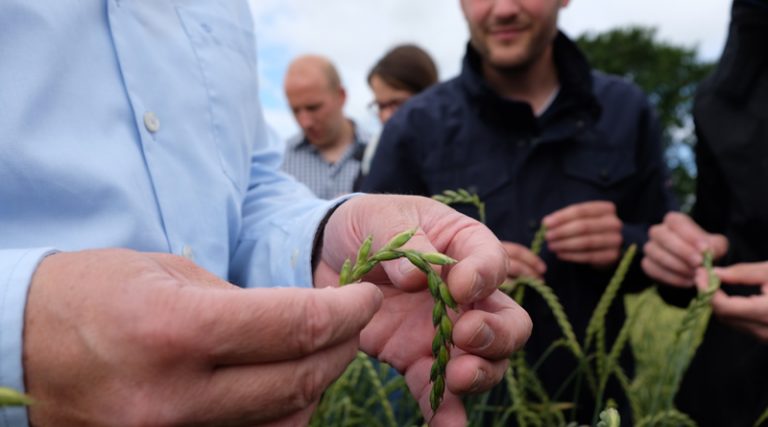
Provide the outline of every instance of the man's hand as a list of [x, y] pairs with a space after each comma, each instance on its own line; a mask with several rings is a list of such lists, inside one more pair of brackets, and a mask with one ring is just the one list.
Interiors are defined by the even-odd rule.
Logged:
[[496, 290], [507, 276], [507, 255], [496, 237], [482, 224], [442, 204], [423, 197], [368, 195], [353, 198], [341, 205], [331, 217], [326, 227], [321, 260], [315, 273], [315, 285], [335, 284], [344, 259], [354, 257], [359, 246], [368, 235], [374, 235], [373, 252], [397, 234], [408, 229], [419, 229], [405, 247], [423, 252], [442, 252], [458, 260], [457, 264], [443, 268], [442, 273], [454, 299], [461, 305], [461, 311], [456, 317], [453, 333], [454, 348], [446, 373], [447, 388], [443, 402], [436, 414], [432, 414], [429, 401], [430, 387], [429, 379], [432, 362], [431, 345], [435, 329], [431, 324], [433, 300], [427, 289], [425, 276], [405, 259], [382, 263], [364, 278], [379, 285], [385, 296], [382, 307], [361, 335], [361, 348], [369, 354], [389, 363], [404, 375], [411, 392], [419, 402], [422, 411], [431, 424], [442, 426], [465, 426], [466, 415], [458, 394], [486, 391], [502, 379], [509, 355], [523, 345], [531, 331], [531, 322], [526, 312], [505, 295]]
[[[713, 313], [723, 321], [739, 329], [752, 334], [762, 341], [768, 343], [768, 262], [738, 264], [725, 268], [716, 268], [715, 272], [722, 282], [728, 284], [761, 287], [761, 294], [749, 296], [729, 296], [721, 290], [717, 291], [712, 300]], [[696, 276], [696, 286], [702, 291], [707, 290], [707, 277], [705, 269], [698, 269]]]
[[507, 255], [507, 275], [511, 278], [515, 279], [521, 276], [526, 276], [540, 279], [546, 271], [546, 265], [540, 257], [535, 254], [528, 248], [522, 245], [512, 242], [503, 241], [502, 245]]
[[723, 235], [708, 233], [696, 224], [691, 218], [684, 214], [672, 211], [665, 216], [663, 223], [651, 227], [648, 241], [644, 247], [644, 257], [642, 261], [642, 267], [646, 274], [650, 277], [667, 284], [682, 287], [693, 286], [696, 270], [702, 264], [704, 251], [712, 250], [714, 259], [720, 259], [728, 250], [728, 241]]
[[621, 255], [622, 233], [622, 221], [617, 217], [615, 206], [612, 202], [602, 201], [592, 201], [571, 205], [546, 216], [542, 221], [547, 228], [546, 237], [548, 247], [559, 259], [571, 262], [591, 265], [595, 267], [607, 267], [617, 262]]
[[33, 277], [27, 306], [24, 333], [24, 357], [27, 391], [38, 402], [29, 408], [31, 424], [43, 426], [118, 425], [251, 425], [268, 422], [283, 425], [306, 425], [323, 390], [343, 372], [358, 350], [360, 332], [381, 305], [381, 292], [368, 283], [340, 289], [240, 289], [217, 278], [183, 258], [165, 254], [145, 254], [124, 250], [98, 250], [54, 255], [44, 259]]

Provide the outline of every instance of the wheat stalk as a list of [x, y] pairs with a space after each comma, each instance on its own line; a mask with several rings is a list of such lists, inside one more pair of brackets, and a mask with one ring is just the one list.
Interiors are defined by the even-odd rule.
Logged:
[[767, 407], [765, 411], [755, 423], [753, 427], [760, 427], [764, 422], [768, 421], [768, 409]]
[[432, 199], [448, 205], [465, 203], [475, 206], [478, 212], [478, 218], [484, 225], [486, 221], [485, 209], [485, 205], [476, 193], [471, 193], [464, 189], [459, 189], [457, 190], [447, 190], [440, 194], [432, 196]]
[[4, 387], [0, 387], [0, 407], [9, 406], [24, 406], [29, 405], [33, 403], [31, 399], [27, 396], [12, 389]]
[[420, 270], [426, 274], [429, 291], [435, 302], [432, 315], [432, 321], [435, 328], [435, 334], [432, 344], [432, 353], [435, 360], [430, 371], [430, 381], [432, 385], [430, 396], [430, 406], [435, 413], [442, 402], [445, 386], [445, 378], [447, 365], [450, 358], [450, 348], [452, 344], [453, 323], [448, 314], [448, 308], [458, 312], [458, 307], [449, 290], [447, 285], [430, 265], [451, 265], [457, 261], [441, 253], [421, 253], [411, 250], [401, 250], [402, 246], [410, 240], [417, 230], [408, 230], [397, 235], [378, 251], [374, 254], [370, 255], [373, 240], [371, 235], [364, 241], [359, 250], [354, 265], [348, 258], [344, 263], [340, 272], [339, 283], [342, 286], [359, 281], [363, 276], [369, 272], [379, 263], [404, 257]]

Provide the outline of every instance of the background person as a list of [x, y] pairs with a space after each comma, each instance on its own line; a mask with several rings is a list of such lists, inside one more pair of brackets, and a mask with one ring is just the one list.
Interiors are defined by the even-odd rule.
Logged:
[[[704, 339], [687, 372], [677, 398], [677, 405], [702, 426], [737, 426], [752, 425], [768, 405], [768, 347], [766, 327], [768, 320], [766, 261], [768, 257], [768, 204], [764, 188], [768, 178], [768, 108], [768, 51], [764, 48], [768, 35], [768, 2], [761, 0], [736, 0], [733, 4], [728, 39], [722, 56], [714, 72], [701, 83], [696, 94], [693, 112], [697, 138], [696, 148], [697, 182], [696, 202], [690, 217], [681, 213], [668, 214], [662, 223], [652, 227], [642, 266], [648, 275], [669, 286], [659, 288], [659, 292], [670, 302], [686, 305], [692, 296], [696, 270], [701, 264], [703, 250], [711, 250], [722, 265], [735, 264], [717, 271], [724, 284], [712, 301], [714, 313]], [[685, 289], [684, 295], [674, 291], [673, 287]], [[701, 277], [698, 286], [705, 284]]]
[[433, 422], [439, 425], [465, 425], [464, 409], [456, 394], [487, 389], [502, 378], [508, 355], [525, 340], [531, 325], [524, 311], [494, 289], [505, 277], [503, 248], [484, 226], [428, 199], [387, 196], [362, 196], [325, 202], [316, 198], [303, 186], [279, 170], [283, 145], [267, 138], [258, 99], [255, 52], [248, 2], [89, 2], [1, 1], [0, 144], [0, 384], [28, 392], [37, 403], [27, 408], [0, 408], [0, 426], [163, 425], [306, 425], [324, 389], [343, 371], [359, 349], [388, 362], [402, 372], [429, 419], [428, 379], [431, 362], [431, 299], [421, 274], [408, 264], [392, 262], [366, 277], [381, 285], [358, 284], [340, 289], [310, 289], [336, 284], [340, 265], [370, 233], [380, 245], [395, 233], [416, 226], [421, 230], [409, 244], [416, 250], [444, 250], [460, 261], [445, 275], [452, 293], [465, 309], [454, 326], [455, 357], [447, 367], [447, 396]]
[[320, 198], [331, 199], [352, 191], [354, 182], [359, 173], [361, 160], [369, 137], [357, 127], [351, 119], [345, 117], [343, 111], [346, 100], [346, 93], [336, 69], [328, 59], [318, 55], [307, 55], [296, 58], [289, 66], [284, 81], [285, 95], [301, 132], [287, 141], [283, 169], [306, 185]]
[[[486, 204], [487, 224], [503, 242], [508, 254], [508, 274], [513, 277], [524, 275], [544, 278], [557, 294], [577, 332], [582, 334], [623, 250], [631, 243], [644, 244], [649, 226], [660, 221], [673, 204], [662, 154], [660, 128], [650, 103], [640, 89], [623, 79], [593, 71], [575, 44], [557, 29], [558, 14], [569, 1], [551, 0], [461, 0], [461, 6], [471, 35], [460, 75], [408, 100], [385, 126], [363, 190], [373, 192], [432, 195], [461, 188], [475, 191]], [[562, 334], [545, 301], [528, 292], [525, 305], [534, 320], [535, 332], [525, 349], [530, 361], [535, 361]], [[577, 367], [567, 350], [556, 350], [538, 372], [551, 396]], [[539, 258], [527, 249], [541, 223], [547, 226], [547, 248]], [[616, 332], [624, 319], [622, 304], [614, 304], [606, 320], [610, 332]], [[627, 278], [624, 289], [636, 289], [648, 283], [636, 263]], [[591, 417], [591, 409], [581, 410], [582, 416]], [[469, 206], [462, 212], [476, 214]]]
[[[367, 80], [375, 98], [370, 105], [378, 117], [383, 126], [397, 109], [411, 97], [423, 91], [438, 82], [438, 70], [432, 58], [424, 49], [412, 44], [403, 44], [395, 47], [390, 50], [373, 66], [368, 75]], [[371, 139], [366, 149], [361, 166], [361, 174], [354, 189], [359, 189], [364, 178], [369, 172], [372, 159], [379, 141], [379, 134]]]

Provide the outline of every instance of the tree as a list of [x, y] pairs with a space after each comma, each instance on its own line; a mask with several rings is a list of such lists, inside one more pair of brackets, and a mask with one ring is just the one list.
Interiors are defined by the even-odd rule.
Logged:
[[663, 137], [674, 188], [684, 210], [692, 205], [695, 187], [695, 170], [691, 148], [695, 140], [691, 113], [693, 98], [697, 84], [713, 69], [715, 63], [699, 60], [697, 49], [670, 44], [657, 39], [656, 28], [634, 26], [625, 28], [620, 28], [597, 34], [585, 33], [576, 39], [577, 44], [584, 51], [592, 66], [607, 73], [623, 76], [641, 87], [648, 95], [658, 114], [663, 131]]

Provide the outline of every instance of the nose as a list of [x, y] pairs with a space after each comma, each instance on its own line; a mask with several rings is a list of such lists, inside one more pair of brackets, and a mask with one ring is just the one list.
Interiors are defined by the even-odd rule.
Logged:
[[304, 130], [305, 130], [312, 126], [314, 120], [311, 114], [307, 111], [300, 111], [296, 113], [296, 119], [299, 126]]
[[496, 17], [506, 17], [513, 16], [519, 13], [520, 9], [519, 0], [494, 0], [493, 13]]

